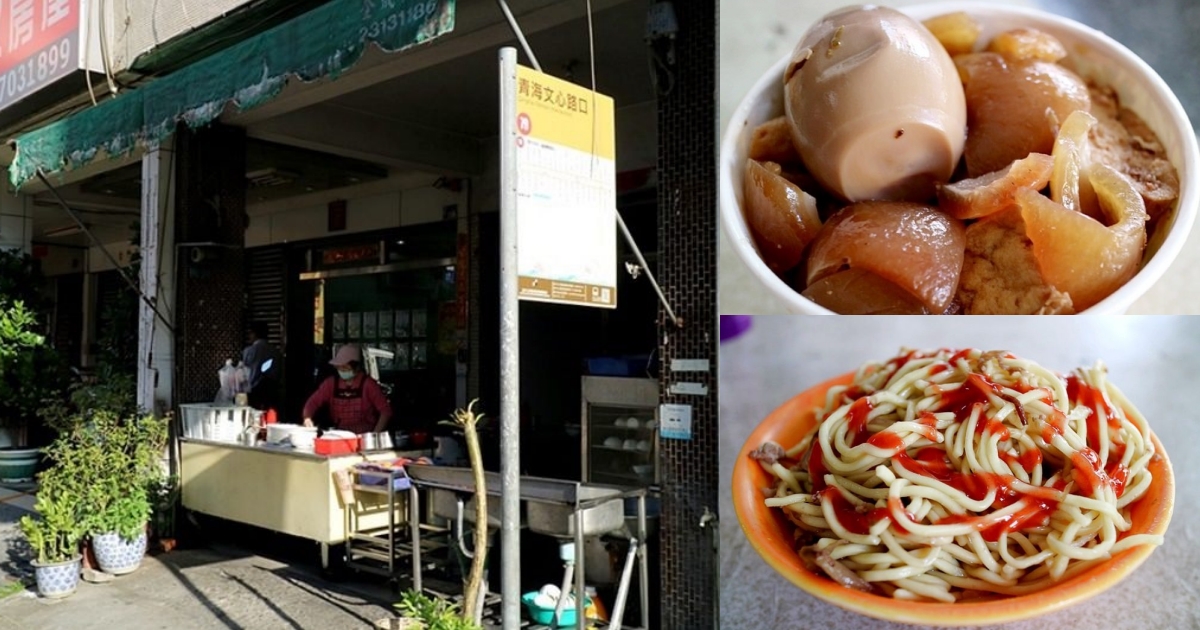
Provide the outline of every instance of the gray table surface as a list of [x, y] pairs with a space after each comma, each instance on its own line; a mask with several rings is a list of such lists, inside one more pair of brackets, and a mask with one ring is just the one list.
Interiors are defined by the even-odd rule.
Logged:
[[[1195, 128], [1200, 122], [1200, 75], [1197, 71], [1200, 54], [1200, 39], [1194, 36], [1200, 28], [1200, 2], [1193, 0], [995, 0], [999, 4], [1036, 7], [1069, 17], [1106, 33], [1143, 58], [1166, 81], [1179, 98]], [[722, 135], [734, 109], [761, 75], [790, 49], [811, 24], [836, 7], [864, 3], [845, 0], [720, 0], [720, 128]], [[1127, 311], [1132, 314], [1200, 314], [1200, 244], [1200, 229], [1196, 229], [1165, 276]], [[721, 313], [786, 313], [782, 303], [762, 289], [722, 234], [720, 247], [719, 286], [719, 307]], [[900, 7], [921, 3], [914, 0], [884, 0], [875, 4]]]
[[855, 369], [865, 361], [893, 357], [902, 345], [914, 348], [965, 347], [1007, 350], [1061, 372], [1104, 360], [1111, 379], [1145, 415], [1168, 451], [1176, 475], [1176, 505], [1164, 545], [1113, 591], [1054, 614], [1003, 626], [1010, 630], [1059, 629], [1200, 629], [1200, 465], [1200, 443], [1193, 438], [1198, 425], [1195, 376], [1200, 370], [1200, 317], [954, 318], [756, 316], [747, 334], [722, 344], [720, 368], [720, 436], [721, 628], [822, 629], [878, 630], [911, 627], [867, 618], [824, 603], [793, 586], [768, 566], [747, 542], [733, 511], [730, 484], [734, 462], [747, 436], [766, 415], [793, 396], [829, 378]]

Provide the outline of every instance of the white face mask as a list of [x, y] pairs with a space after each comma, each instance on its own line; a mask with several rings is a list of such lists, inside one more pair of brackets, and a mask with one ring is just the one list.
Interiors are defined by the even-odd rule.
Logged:
[[341, 379], [348, 381], [353, 379], [356, 373], [352, 370], [337, 370], [338, 374]]

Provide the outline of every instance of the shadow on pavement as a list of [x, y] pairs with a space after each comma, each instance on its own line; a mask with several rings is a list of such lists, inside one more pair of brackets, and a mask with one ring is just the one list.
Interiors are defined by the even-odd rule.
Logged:
[[364, 617], [358, 610], [378, 606], [390, 607], [390, 604], [398, 599], [390, 596], [386, 599], [366, 595], [353, 588], [324, 580], [316, 576], [288, 568], [271, 569], [256, 567], [261, 571], [269, 573], [312, 596], [320, 599], [371, 626], [375, 623], [376, 619]]
[[34, 556], [34, 552], [19, 530], [17, 523], [21, 517], [32, 513], [21, 508], [5, 504], [0, 504], [0, 539], [0, 546], [5, 551], [0, 559], [0, 571], [14, 579], [21, 580], [32, 577], [33, 571], [30, 562]]
[[262, 592], [244, 580], [234, 575], [228, 575], [228, 579], [238, 584], [251, 593], [269, 608], [284, 622], [297, 630], [302, 630], [303, 626], [285, 612], [268, 597], [264, 596]]
[[164, 560], [162, 564], [194, 598], [213, 614], [216, 619], [232, 630], [241, 630], [241, 626], [230, 619], [228, 615], [221, 607], [216, 604], [186, 576], [184, 575], [180, 566], [176, 563], [180, 558], [173, 558], [169, 561]]

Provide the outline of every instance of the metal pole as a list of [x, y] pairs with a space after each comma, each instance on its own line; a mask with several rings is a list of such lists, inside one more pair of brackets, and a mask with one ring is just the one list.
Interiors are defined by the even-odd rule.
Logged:
[[500, 411], [502, 515], [501, 523], [502, 581], [502, 630], [516, 630], [520, 627], [521, 567], [519, 528], [520, 523], [519, 374], [519, 309], [517, 275], [517, 242], [516, 101], [516, 48], [505, 47], [500, 50], [500, 198], [501, 231], [500, 236], [500, 348], [501, 404]]
[[497, 0], [498, 4], [510, 26], [535, 70], [542, 72], [540, 64], [535, 56], [524, 35], [519, 25], [505, 0]]
[[634, 253], [641, 267], [645, 272], [649, 280], [657, 294], [670, 319], [677, 328], [682, 327], [681, 320], [678, 319], [663, 293], [643, 255], [628, 229], [619, 211], [614, 209], [614, 213], [616, 217], [618, 225], [626, 241]]

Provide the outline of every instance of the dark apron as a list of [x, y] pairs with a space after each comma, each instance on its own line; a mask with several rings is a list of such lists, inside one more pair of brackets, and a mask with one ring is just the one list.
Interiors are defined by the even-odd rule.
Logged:
[[363, 385], [365, 378], [360, 377], [359, 385], [350, 387], [342, 387], [335, 381], [333, 397], [330, 404], [330, 411], [331, 421], [335, 429], [350, 431], [360, 434], [372, 432], [376, 422], [368, 412], [366, 402], [363, 396]]

